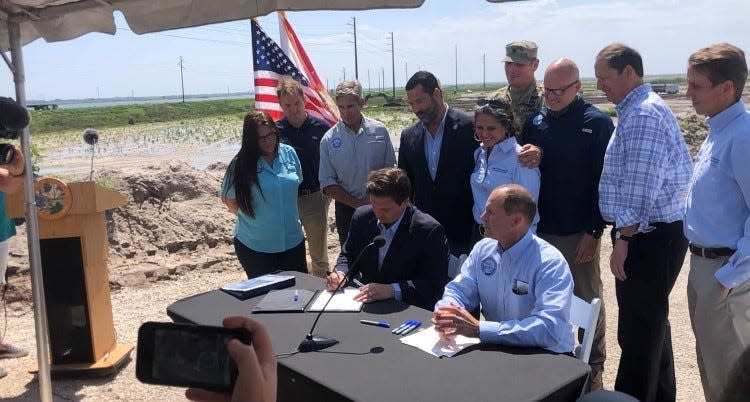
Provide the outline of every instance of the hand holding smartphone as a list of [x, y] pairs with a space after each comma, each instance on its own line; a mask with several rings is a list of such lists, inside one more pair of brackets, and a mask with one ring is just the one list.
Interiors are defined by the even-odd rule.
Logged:
[[232, 392], [238, 373], [236, 364], [229, 354], [227, 345], [234, 338], [247, 345], [251, 345], [251, 334], [245, 327], [231, 328], [169, 323], [146, 322], [139, 328], [136, 365], [136, 375], [139, 380], [145, 383], [200, 388], [213, 391], [224, 392]]

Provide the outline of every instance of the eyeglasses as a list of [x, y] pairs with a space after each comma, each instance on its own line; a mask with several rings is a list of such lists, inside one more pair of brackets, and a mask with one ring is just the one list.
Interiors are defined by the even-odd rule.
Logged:
[[576, 80], [562, 88], [549, 88], [545, 87], [544, 90], [545, 95], [552, 94], [556, 96], [562, 96], [565, 92], [565, 91], [580, 81]]
[[492, 108], [500, 108], [506, 106], [507, 106], [507, 102], [503, 100], [497, 99], [479, 99], [477, 102], [477, 106], [483, 106], [487, 105], [491, 107]]
[[271, 139], [277, 135], [277, 132], [274, 131], [264, 136], [260, 136], [258, 137], [258, 141], [260, 142]]

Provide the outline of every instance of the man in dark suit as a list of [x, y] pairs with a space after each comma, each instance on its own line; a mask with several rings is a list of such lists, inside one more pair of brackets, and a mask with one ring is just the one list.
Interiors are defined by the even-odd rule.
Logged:
[[[360, 275], [354, 276], [364, 283], [355, 299], [366, 303], [393, 298], [430, 310], [442, 294], [443, 287], [448, 281], [449, 248], [443, 228], [434, 218], [411, 205], [409, 197], [412, 193], [410, 181], [403, 170], [396, 168], [383, 168], [369, 174], [366, 189], [370, 204], [358, 208], [352, 217], [348, 236], [333, 272], [328, 277], [328, 289], [333, 290], [344, 278], [354, 260], [364, 251], [357, 267]], [[380, 248], [372, 246], [364, 250], [377, 235], [385, 237], [385, 244]]]
[[413, 112], [420, 121], [404, 130], [401, 135], [398, 157], [398, 166], [406, 172], [413, 186], [412, 200], [415, 206], [434, 217], [445, 229], [451, 253], [457, 256], [468, 252], [471, 248], [470, 239], [473, 221], [472, 212], [473, 199], [469, 182], [474, 166], [473, 154], [479, 143], [474, 138], [474, 118], [467, 113], [450, 107], [443, 101], [442, 92], [437, 78], [431, 72], [419, 71], [410, 78], [406, 85], [407, 98]]

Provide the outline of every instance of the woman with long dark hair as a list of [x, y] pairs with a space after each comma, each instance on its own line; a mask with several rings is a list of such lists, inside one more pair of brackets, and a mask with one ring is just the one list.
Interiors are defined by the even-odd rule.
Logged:
[[297, 207], [297, 191], [302, 178], [300, 162], [293, 148], [280, 143], [276, 124], [266, 112], [250, 111], [244, 120], [241, 148], [228, 167], [222, 183], [221, 198], [230, 211], [237, 214], [234, 236], [235, 252], [248, 277], [252, 278], [278, 270], [288, 270], [307, 272], [304, 239]]
[[[475, 110], [475, 139], [481, 143], [474, 155], [475, 167], [471, 175], [470, 183], [474, 200], [473, 213], [475, 223], [471, 239], [473, 245], [482, 238], [480, 227], [482, 223], [481, 217], [485, 209], [485, 205], [491, 191], [502, 184], [519, 184], [528, 190], [536, 202], [538, 198], [540, 186], [540, 172], [538, 168], [529, 169], [519, 164], [518, 157], [522, 147], [517, 143], [515, 136], [520, 130], [510, 104], [504, 100], [490, 100], [481, 102]], [[537, 212], [532, 225], [531, 230], [535, 232], [539, 216]]]

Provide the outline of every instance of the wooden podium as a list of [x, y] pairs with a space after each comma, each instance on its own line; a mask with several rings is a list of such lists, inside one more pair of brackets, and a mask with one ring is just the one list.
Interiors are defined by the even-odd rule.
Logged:
[[[106, 374], [116, 370], [128, 360], [133, 347], [133, 343], [117, 344], [109, 288], [107, 261], [109, 248], [105, 211], [124, 205], [126, 201], [125, 197], [114, 190], [106, 188], [94, 182], [76, 182], [65, 184], [55, 179], [40, 179], [58, 182], [60, 189], [48, 186], [61, 201], [64, 197], [68, 205], [63, 208], [53, 208], [53, 217], [39, 209], [38, 220], [42, 268], [50, 345], [51, 368], [53, 373], [84, 371], [94, 374]], [[6, 195], [7, 211], [9, 217], [25, 217], [24, 201], [26, 192], [20, 190], [14, 194]], [[45, 204], [45, 200], [41, 198], [37, 182], [37, 205]]]

